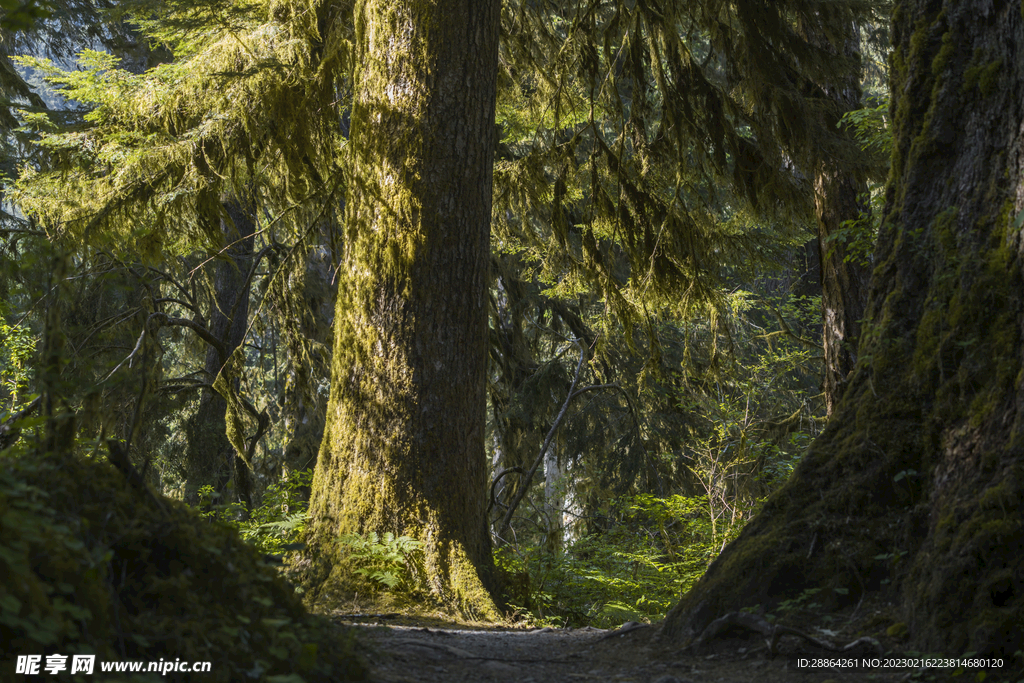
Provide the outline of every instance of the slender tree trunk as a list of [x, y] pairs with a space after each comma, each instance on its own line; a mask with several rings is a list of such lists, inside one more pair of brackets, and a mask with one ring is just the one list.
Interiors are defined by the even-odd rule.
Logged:
[[[827, 413], [831, 417], [845, 390], [847, 380], [856, 363], [856, 353], [862, 319], [866, 310], [869, 267], [858, 258], [852, 258], [844, 241], [832, 239], [841, 231], [843, 221], [857, 219], [863, 208], [858, 198], [866, 191], [866, 183], [859, 181], [842, 160], [827, 155], [817, 160], [814, 183], [817, 231], [818, 263], [820, 269], [824, 364], [822, 381]], [[861, 92], [858, 73], [845, 79], [825, 85], [822, 89], [833, 105], [824, 116], [824, 127], [829, 130], [835, 129], [842, 115], [860, 108]], [[859, 53], [859, 39], [851, 22], [843, 42], [843, 57], [853, 60]], [[823, 37], [811, 31], [810, 40], [839, 55]]]
[[332, 541], [339, 533], [392, 532], [423, 540], [431, 591], [455, 610], [484, 617], [497, 616], [488, 588], [493, 567], [486, 524], [485, 395], [487, 341], [486, 290], [488, 276], [492, 170], [495, 140], [494, 115], [500, 4], [497, 0], [362, 0], [356, 4], [354, 99], [347, 180], [346, 235], [336, 314], [331, 399], [311, 497], [309, 547], [312, 555], [326, 562], [309, 577], [317, 600], [351, 584], [351, 576]]
[[836, 234], [844, 221], [857, 218], [861, 209], [858, 197], [866, 188], [854, 180], [849, 173], [823, 165], [816, 179], [816, 206], [818, 229], [818, 243], [821, 280], [821, 297], [824, 359], [823, 384], [827, 414], [832, 415], [845, 390], [848, 378], [856, 365], [856, 351], [866, 304], [869, 270], [868, 266], [856, 259], [847, 259], [848, 251], [840, 242], [830, 242], [829, 238]]
[[565, 492], [565, 469], [558, 456], [558, 450], [554, 444], [544, 456], [545, 494], [544, 505], [547, 527], [547, 533], [545, 545], [550, 552], [554, 554], [561, 553], [564, 549], [564, 542], [563, 511]]
[[[217, 261], [213, 266], [213, 298], [208, 323], [209, 332], [224, 343], [226, 352], [224, 356], [212, 345], [207, 348], [204, 368], [209, 381], [213, 381], [232, 353], [243, 341], [248, 320], [249, 289], [245, 285], [253, 255], [255, 227], [252, 217], [236, 200], [223, 203], [231, 221], [221, 221], [226, 244], [233, 245], [226, 251], [227, 259]], [[198, 501], [197, 490], [203, 486], [211, 485], [221, 494], [225, 493], [229, 480], [236, 480], [236, 493], [248, 502], [251, 490], [248, 468], [235, 451], [226, 434], [226, 400], [209, 389], [202, 394], [197, 412], [188, 423], [188, 448], [185, 461], [187, 480], [186, 501], [194, 504]]]
[[[331, 342], [329, 338], [333, 316], [334, 288], [330, 286], [330, 264], [314, 250], [310, 250], [288, 282], [288, 291], [279, 301], [285, 321], [282, 330], [288, 358], [282, 410], [282, 417], [288, 439], [283, 456], [284, 474], [314, 468], [324, 432], [326, 409], [326, 401], [318, 395], [319, 386], [329, 362], [326, 352]], [[302, 493], [308, 498], [310, 490]]]
[[1024, 201], [1024, 28], [1020, 4], [985, 0], [905, 0], [895, 5], [891, 80], [894, 151], [858, 364], [837, 411], [787, 484], [670, 613], [663, 634], [678, 639], [700, 632], [711, 619], [744, 606], [771, 607], [811, 586], [824, 589], [818, 596], [828, 605], [856, 604], [866, 593], [884, 591], [900, 605], [913, 649], [953, 656], [970, 651], [1011, 661], [1024, 644], [1024, 380], [1021, 333], [1024, 317], [1022, 214]]

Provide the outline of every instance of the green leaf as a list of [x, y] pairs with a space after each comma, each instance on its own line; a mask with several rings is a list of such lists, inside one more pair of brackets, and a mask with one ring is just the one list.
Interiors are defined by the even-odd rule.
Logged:
[[17, 614], [20, 610], [22, 604], [15, 596], [7, 594], [0, 597], [0, 606], [3, 612], [7, 612], [13, 614]]

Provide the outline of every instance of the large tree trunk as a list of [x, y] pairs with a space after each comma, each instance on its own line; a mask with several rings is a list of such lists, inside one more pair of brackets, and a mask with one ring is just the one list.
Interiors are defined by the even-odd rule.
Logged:
[[496, 611], [488, 590], [492, 565], [486, 521], [486, 465], [484, 447], [487, 324], [485, 298], [488, 274], [492, 168], [495, 140], [494, 114], [500, 3], [496, 0], [453, 0], [442, 4], [426, 0], [363, 0], [356, 5], [355, 79], [347, 191], [345, 252], [337, 300], [331, 394], [324, 439], [316, 468], [311, 500], [309, 550], [331, 566], [329, 579], [315, 573], [308, 578], [315, 587], [344, 590], [351, 577], [332, 542], [339, 533], [389, 532], [411, 536], [423, 541], [431, 590], [449, 606], [464, 613], [493, 617]]
[[1024, 381], [1021, 334], [1024, 312], [1021, 229], [1024, 97], [1024, 37], [1020, 4], [985, 0], [908, 0], [898, 3], [893, 16], [892, 117], [895, 146], [858, 364], [836, 413], [790, 480], [669, 615], [663, 632], [667, 638], [690, 637], [726, 611], [759, 604], [767, 608], [814, 586], [832, 607], [860, 600], [865, 591], [887, 590], [900, 603], [914, 649], [956, 656], [968, 651], [1012, 659], [1016, 650], [1024, 649]]

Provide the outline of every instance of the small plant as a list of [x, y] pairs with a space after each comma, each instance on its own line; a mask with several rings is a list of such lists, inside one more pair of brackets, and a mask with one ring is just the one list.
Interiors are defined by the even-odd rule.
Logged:
[[605, 604], [602, 610], [602, 615], [611, 619], [613, 624], [629, 621], [636, 621], [640, 622], [648, 620], [648, 616], [632, 606], [618, 601], [614, 601]]
[[379, 537], [376, 532], [370, 532], [364, 536], [356, 534], [344, 534], [336, 540], [359, 567], [355, 572], [391, 592], [411, 592], [418, 588], [423, 576], [423, 543], [408, 536], [395, 536], [390, 531]]
[[9, 325], [6, 320], [8, 305], [0, 300], [0, 411], [15, 413], [29, 403], [33, 397], [28, 395], [28, 387], [33, 372], [28, 363], [35, 351], [36, 339], [23, 325]]
[[219, 520], [236, 527], [243, 539], [268, 555], [277, 555], [290, 550], [299, 549], [298, 539], [305, 527], [307, 512], [307, 504], [301, 493], [302, 487], [308, 487], [312, 478], [312, 469], [292, 473], [286, 480], [270, 485], [264, 493], [262, 504], [254, 508], [246, 515], [241, 503], [236, 502], [225, 505], [216, 503], [220, 495], [212, 486], [204, 486], [198, 491], [202, 516]]
[[[820, 604], [814, 600], [814, 597], [821, 592], [821, 588], [809, 588], [802, 591], [797, 597], [790, 599], [781, 601], [776, 610], [781, 617], [797, 615], [806, 610], [814, 610], [820, 608]], [[769, 621], [774, 621], [774, 617], [772, 617]]]

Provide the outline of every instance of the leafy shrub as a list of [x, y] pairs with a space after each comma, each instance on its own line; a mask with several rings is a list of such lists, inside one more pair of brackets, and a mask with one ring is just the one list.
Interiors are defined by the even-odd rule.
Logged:
[[0, 300], [0, 415], [4, 411], [15, 413], [32, 399], [26, 395], [32, 370], [29, 365], [29, 361], [35, 350], [36, 340], [24, 325], [9, 325], [6, 320], [9, 305], [5, 302]]

